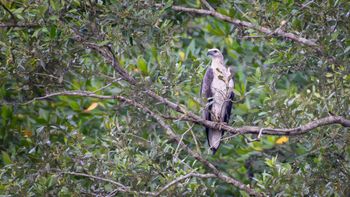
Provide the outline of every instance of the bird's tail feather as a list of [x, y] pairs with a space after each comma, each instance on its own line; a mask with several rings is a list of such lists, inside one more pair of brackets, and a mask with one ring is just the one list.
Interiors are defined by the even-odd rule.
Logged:
[[209, 146], [212, 151], [213, 155], [215, 154], [220, 145], [221, 139], [223, 134], [224, 133], [220, 130], [207, 129], [207, 132], [208, 136], [207, 134], [208, 142]]

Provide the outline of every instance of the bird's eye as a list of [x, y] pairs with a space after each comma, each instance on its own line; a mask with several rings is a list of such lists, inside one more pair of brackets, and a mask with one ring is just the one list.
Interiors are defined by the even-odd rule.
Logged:
[[217, 53], [219, 51], [215, 50], [214, 53]]

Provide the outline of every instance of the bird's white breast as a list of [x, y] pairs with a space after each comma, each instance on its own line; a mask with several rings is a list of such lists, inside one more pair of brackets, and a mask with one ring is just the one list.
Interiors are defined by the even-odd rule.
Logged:
[[211, 90], [213, 94], [213, 98], [212, 111], [216, 117], [217, 121], [221, 120], [220, 119], [220, 115], [225, 101], [228, 101], [231, 93], [233, 89], [234, 84], [231, 75], [230, 70], [224, 66], [212, 66], [214, 75], [213, 80], [211, 86]]

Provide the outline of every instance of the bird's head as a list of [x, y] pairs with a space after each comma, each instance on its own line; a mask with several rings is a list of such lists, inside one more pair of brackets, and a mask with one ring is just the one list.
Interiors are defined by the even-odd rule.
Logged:
[[207, 55], [213, 59], [214, 60], [222, 60], [223, 62], [223, 56], [219, 49], [213, 48], [214, 49], [209, 49], [207, 53]]

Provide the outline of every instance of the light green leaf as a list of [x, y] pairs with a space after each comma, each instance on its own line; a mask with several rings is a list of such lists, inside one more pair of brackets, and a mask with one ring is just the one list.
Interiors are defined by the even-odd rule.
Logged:
[[7, 152], [3, 151], [2, 152], [2, 158], [3, 162], [7, 165], [12, 163], [11, 159]]
[[137, 61], [137, 63], [138, 67], [143, 75], [148, 75], [148, 69], [147, 62], [141, 57], [139, 57]]

